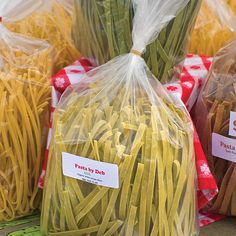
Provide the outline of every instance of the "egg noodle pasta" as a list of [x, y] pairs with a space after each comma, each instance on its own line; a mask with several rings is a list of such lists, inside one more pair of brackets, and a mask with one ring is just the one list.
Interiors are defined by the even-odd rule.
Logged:
[[227, 4], [225, 0], [203, 0], [203, 1], [196, 23], [195, 27], [193, 31], [189, 49], [191, 53], [210, 56], [214, 56], [217, 52], [231, 40], [236, 37], [236, 16], [234, 12], [230, 8]]
[[51, 75], [52, 65], [52, 61], [51, 57], [52, 49], [50, 45], [43, 41], [30, 38], [10, 32], [0, 22], [0, 108], [0, 205], [0, 221], [8, 221], [31, 213], [40, 206], [41, 196], [37, 186], [38, 180], [42, 166], [43, 157], [46, 144], [47, 131], [50, 97], [50, 84], [49, 79]]
[[[158, 81], [153, 76], [140, 55], [145, 51], [146, 46], [156, 38], [159, 33], [179, 11], [183, 9], [189, 1], [183, 0], [151, 0], [139, 1], [133, 0], [137, 4], [134, 18], [133, 45], [131, 53], [115, 58], [106, 64], [91, 71], [77, 84], [68, 88], [62, 97], [54, 114], [53, 131], [53, 137], [49, 153], [49, 162], [46, 177], [41, 218], [41, 231], [43, 235], [95, 235], [100, 236], [107, 235], [153, 235], [179, 235], [187, 236], [198, 235], [198, 230], [196, 224], [196, 209], [195, 168], [192, 124], [188, 115], [181, 102], [177, 99], [172, 99]], [[76, 178], [69, 177], [64, 171], [67, 160], [63, 161], [66, 154], [73, 154], [77, 158], [82, 158], [93, 163], [110, 164], [117, 167], [119, 183], [117, 188], [106, 185], [90, 183]]]
[[[72, 63], [81, 57], [78, 51], [75, 47], [71, 36], [72, 18], [72, 9], [74, 5], [73, 1], [59, 0], [42, 0], [38, 1], [30, 0], [16, 0], [16, 2], [11, 3], [7, 0], [3, 0], [2, 7], [6, 5], [12, 5], [11, 11], [15, 10], [14, 15], [4, 20], [6, 27], [12, 31], [26, 35], [32, 37], [45, 40], [49, 43], [54, 47], [54, 71], [55, 73], [66, 66]], [[22, 7], [22, 13], [18, 11], [18, 4]]]
[[226, 0], [228, 4], [234, 12], [236, 15], [236, 2], [233, 0]]

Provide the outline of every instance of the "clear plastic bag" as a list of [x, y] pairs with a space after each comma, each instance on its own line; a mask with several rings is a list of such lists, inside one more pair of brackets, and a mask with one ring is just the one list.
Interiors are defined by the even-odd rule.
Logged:
[[235, 88], [236, 82], [236, 41], [233, 41], [224, 48], [217, 54], [212, 66], [211, 72], [200, 97], [199, 97], [196, 109], [194, 114], [198, 133], [212, 172], [216, 180], [219, 189], [219, 193], [217, 197], [209, 208], [209, 211], [222, 214], [231, 215], [236, 215], [236, 186], [235, 182], [236, 174], [236, 166], [235, 162], [236, 158], [235, 150], [236, 146], [235, 131], [236, 93]]
[[[73, 23], [73, 38], [78, 49], [81, 51], [82, 55], [93, 60], [95, 64], [103, 64], [115, 57], [128, 52], [132, 46], [132, 24], [134, 8], [132, 6], [132, 1], [130, 0], [125, 1], [115, 0], [96, 0], [92, 1], [82, 0], [75, 0], [75, 15]], [[153, 74], [163, 83], [169, 81], [173, 74], [173, 69], [175, 65], [182, 62], [185, 57], [186, 49], [201, 2], [201, 0], [190, 0], [188, 4], [161, 32], [157, 40], [147, 47], [147, 50], [144, 57]]]
[[236, 37], [236, 16], [224, 0], [204, 0], [193, 32], [189, 50], [192, 53], [202, 55], [210, 56], [214, 56], [217, 52], [219, 50], [231, 40]]
[[140, 55], [144, 52], [147, 45], [152, 42], [169, 21], [187, 4], [188, 0], [134, 0], [136, 14], [134, 18], [133, 37], [133, 46], [131, 53], [115, 58], [106, 64], [91, 71], [77, 84], [69, 87], [63, 95], [56, 110], [53, 120], [53, 137], [49, 153], [49, 163], [46, 176], [43, 204], [41, 218], [41, 230], [43, 234], [56, 235], [123, 235], [181, 235], [190, 236], [199, 234], [196, 223], [197, 216], [195, 180], [196, 176], [193, 141], [193, 129], [189, 116], [180, 100], [170, 97], [160, 83], [152, 74]]
[[52, 69], [52, 47], [45, 41], [30, 38], [11, 32], [0, 23], [0, 123], [0, 221], [8, 221], [31, 213], [40, 206], [41, 194], [38, 190], [38, 181], [42, 165], [46, 144], [49, 122], [50, 86], [50, 80]]
[[72, 18], [72, 13], [74, 5], [73, 1], [59, 0], [12, 0], [9, 4], [9, 0], [1, 0], [0, 12], [5, 12], [6, 8], [10, 13], [7, 17], [3, 18], [4, 25], [9, 29], [14, 32], [20, 33], [28, 36], [46, 40], [54, 47], [54, 65], [55, 63], [54, 73], [58, 72], [59, 70], [75, 61], [75, 60], [79, 59], [80, 55], [78, 51], [75, 47], [71, 36]]

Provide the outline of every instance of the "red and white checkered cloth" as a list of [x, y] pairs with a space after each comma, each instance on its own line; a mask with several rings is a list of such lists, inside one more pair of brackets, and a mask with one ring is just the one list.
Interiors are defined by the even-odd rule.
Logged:
[[183, 65], [182, 72], [180, 76], [180, 81], [172, 82], [164, 86], [173, 94], [181, 98], [184, 103], [189, 111], [191, 110], [197, 99], [202, 86], [203, 85], [211, 66], [213, 58], [212, 57], [200, 56], [189, 54], [186, 58]]
[[[202, 85], [207, 75], [212, 62], [212, 58], [206, 57], [201, 57], [193, 55], [188, 55], [185, 61], [180, 81], [171, 83], [165, 85], [166, 89], [175, 96], [181, 98], [189, 110], [190, 111], [196, 101]], [[48, 137], [47, 149], [43, 168], [39, 182], [39, 187], [43, 188], [47, 165], [49, 148], [52, 136], [52, 115], [57, 105], [62, 94], [69, 85], [77, 83], [82, 78], [85, 73], [93, 68], [91, 63], [86, 59], [82, 59], [67, 67], [62, 70], [52, 78], [52, 101], [51, 116], [50, 129]], [[218, 191], [215, 181], [208, 166], [208, 164], [199, 140], [197, 133], [195, 132], [194, 142], [195, 146], [196, 162], [198, 178], [198, 205], [201, 210], [210, 201], [214, 198]], [[200, 221], [200, 225], [203, 225]]]
[[221, 220], [225, 218], [225, 216], [217, 214], [213, 214], [205, 212], [204, 213], [200, 213], [198, 214], [199, 224], [200, 227], [203, 227], [213, 223]]

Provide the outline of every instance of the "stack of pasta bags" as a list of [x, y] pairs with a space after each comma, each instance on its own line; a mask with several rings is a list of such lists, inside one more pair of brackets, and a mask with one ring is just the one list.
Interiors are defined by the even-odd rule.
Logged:
[[[134, 13], [132, 37], [133, 42], [130, 46], [130, 53], [115, 58], [90, 72], [77, 84], [68, 88], [62, 97], [54, 114], [53, 135], [49, 156], [49, 164], [46, 177], [41, 222], [41, 230], [44, 235], [96, 235], [100, 236], [115, 235], [154, 235], [178, 235], [191, 236], [198, 235], [195, 179], [195, 167], [192, 124], [188, 114], [180, 101], [169, 96], [165, 90], [149, 69], [141, 55], [145, 52], [147, 45], [154, 41], [167, 24], [190, 2], [185, 0], [146, 0], [140, 1], [134, 0]], [[91, 1], [82, 1], [85, 7]], [[110, 7], [107, 0], [106, 8]]]
[[68, 4], [64, 6], [62, 2], [54, 1], [10, 0], [2, 0], [0, 6], [0, 14], [1, 18], [0, 27], [0, 221], [10, 221], [29, 214], [40, 208], [42, 200], [42, 195], [38, 188], [38, 181], [42, 165], [48, 132], [49, 122], [49, 116], [51, 93], [50, 80], [52, 73], [63, 67], [79, 57], [79, 53], [72, 44], [72, 40], [70, 36], [71, 30], [72, 18], [69, 12], [70, 9]]

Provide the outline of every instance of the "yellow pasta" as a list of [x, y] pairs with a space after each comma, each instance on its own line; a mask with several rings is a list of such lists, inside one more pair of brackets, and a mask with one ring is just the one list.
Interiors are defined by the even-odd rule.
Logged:
[[45, 9], [42, 7], [36, 11], [21, 20], [15, 22], [5, 23], [5, 24], [11, 31], [23, 34], [28, 36], [46, 40], [54, 47], [54, 73], [56, 72], [80, 58], [80, 54], [75, 47], [71, 37], [72, 19], [71, 13], [67, 12], [66, 7], [61, 3], [56, 0], [51, 0], [49, 1], [45, 1], [46, 7]]
[[51, 75], [52, 66], [51, 53], [51, 48], [47, 43], [11, 33], [1, 26], [0, 49], [0, 112], [0, 210], [0, 221], [8, 221], [31, 213], [40, 206], [41, 198], [41, 194], [38, 189], [38, 180], [42, 166], [44, 151], [46, 144], [50, 96], [50, 84], [49, 79]]
[[226, 0], [228, 4], [235, 13], [236, 15], [236, 1], [234, 0]]
[[[235, 33], [236, 26], [236, 22], [233, 29], [225, 20], [224, 16], [220, 16], [226, 14], [228, 19], [232, 18], [236, 18], [232, 11], [231, 13], [227, 12], [224, 13], [225, 9], [229, 10], [229, 7], [223, 1], [225, 0], [221, 0], [217, 3], [218, 11], [217, 13], [208, 2], [207, 0], [204, 0], [200, 11], [197, 20], [195, 27], [193, 31], [190, 43], [189, 52], [191, 53], [210, 56], [214, 56], [218, 50], [222, 48], [229, 41], [236, 37], [236, 31]], [[223, 3], [224, 7], [221, 6]]]

